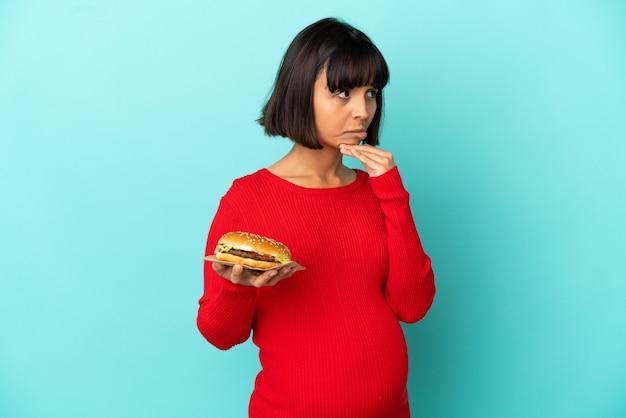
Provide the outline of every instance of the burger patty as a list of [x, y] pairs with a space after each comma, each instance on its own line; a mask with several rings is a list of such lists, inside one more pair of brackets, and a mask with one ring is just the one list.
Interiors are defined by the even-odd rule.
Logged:
[[278, 262], [273, 256], [269, 255], [265, 255], [254, 252], [245, 251], [241, 250], [232, 249], [226, 252], [226, 253], [237, 256], [256, 260], [260, 261], [273, 262]]

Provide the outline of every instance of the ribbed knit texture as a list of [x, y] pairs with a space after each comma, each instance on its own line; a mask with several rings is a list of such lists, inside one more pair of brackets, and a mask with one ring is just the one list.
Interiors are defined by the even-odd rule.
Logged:
[[382, 176], [370, 178], [364, 171], [357, 170], [357, 179], [347, 186], [324, 189], [313, 189], [297, 186], [263, 169], [235, 181], [221, 201], [209, 233], [206, 254], [212, 254], [218, 238], [227, 231], [242, 230], [271, 237], [289, 246], [294, 260], [308, 268], [272, 287], [255, 288], [232, 284], [214, 273], [209, 262], [205, 266], [205, 291], [200, 301], [197, 321], [199, 330], [210, 343], [221, 349], [227, 349], [248, 339], [252, 330], [253, 342], [258, 346], [261, 366], [250, 401], [249, 416], [255, 418], [406, 418], [410, 416], [406, 386], [408, 371], [408, 358], [405, 339], [399, 321], [414, 322], [422, 318], [431, 306], [435, 292], [433, 273], [429, 257], [423, 251], [409, 206], [409, 195], [403, 186], [398, 170], [394, 168]]

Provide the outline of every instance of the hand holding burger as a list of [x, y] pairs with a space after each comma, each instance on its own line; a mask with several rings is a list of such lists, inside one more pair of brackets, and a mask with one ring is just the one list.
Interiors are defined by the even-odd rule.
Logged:
[[[290, 276], [302, 267], [291, 262], [291, 252], [284, 244], [266, 237], [246, 232], [235, 231], [224, 234], [218, 241], [215, 251], [215, 259], [220, 260], [213, 262], [213, 270], [222, 277], [236, 284], [258, 287], [275, 285], [279, 281]], [[220, 261], [234, 264], [226, 265]]]

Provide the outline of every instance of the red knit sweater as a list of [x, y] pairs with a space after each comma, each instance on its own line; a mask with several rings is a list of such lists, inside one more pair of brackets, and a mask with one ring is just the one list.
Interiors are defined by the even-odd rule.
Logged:
[[403, 186], [398, 170], [394, 168], [382, 176], [370, 178], [364, 171], [357, 170], [357, 179], [349, 185], [337, 188], [313, 189], [297, 186], [263, 169], [235, 181], [221, 201], [209, 233], [206, 254], [212, 254], [217, 240], [224, 232], [242, 230], [272, 237], [291, 248], [293, 259], [307, 268], [271, 287], [256, 288], [233, 284], [213, 273], [210, 263], [205, 264], [205, 289], [200, 301], [197, 322], [199, 330], [209, 342], [220, 349], [227, 349], [248, 339], [252, 330], [252, 341], [258, 346], [261, 366], [249, 404], [249, 416], [255, 418], [408, 418], [409, 412], [407, 392], [408, 358], [405, 339], [399, 321], [412, 323], [422, 318], [431, 306], [435, 291], [430, 259], [423, 251], [409, 206], [409, 195]]

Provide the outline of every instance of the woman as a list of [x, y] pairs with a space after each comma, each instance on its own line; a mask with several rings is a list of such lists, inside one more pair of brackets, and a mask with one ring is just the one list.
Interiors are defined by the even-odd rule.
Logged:
[[[383, 103], [382, 91], [388, 80], [387, 64], [379, 51], [364, 33], [336, 19], [324, 19], [309, 26], [297, 35], [285, 54], [271, 96], [258, 120], [267, 134], [291, 138], [294, 147], [277, 163], [236, 180], [222, 198], [208, 236], [206, 254], [212, 254], [219, 236], [229, 231], [241, 230], [271, 237], [290, 247], [294, 259], [307, 268], [295, 274], [289, 267], [261, 273], [238, 266], [228, 267], [215, 263], [205, 265], [205, 292], [199, 302], [198, 329], [211, 344], [224, 350], [247, 340], [252, 332], [252, 341], [258, 346], [261, 366], [249, 404], [250, 418], [310, 417], [409, 418], [407, 391], [408, 357], [405, 339], [399, 321], [411, 323], [420, 320], [430, 308], [435, 290], [430, 258], [423, 251], [409, 206], [409, 198], [391, 154], [376, 147]], [[364, 165], [366, 171], [350, 169], [343, 164], [343, 156], [355, 157]]]

